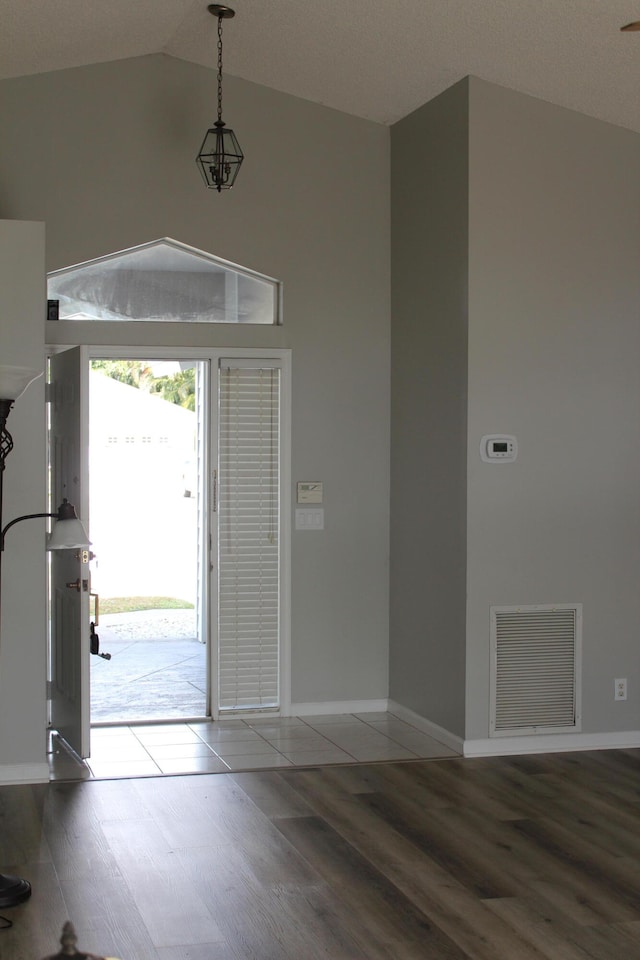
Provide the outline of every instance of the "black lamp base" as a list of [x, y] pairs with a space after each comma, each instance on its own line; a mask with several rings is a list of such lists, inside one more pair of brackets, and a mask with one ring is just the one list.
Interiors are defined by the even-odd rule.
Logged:
[[15, 876], [0, 874], [0, 909], [8, 908], [16, 906], [25, 901], [31, 896], [31, 885], [28, 881]]

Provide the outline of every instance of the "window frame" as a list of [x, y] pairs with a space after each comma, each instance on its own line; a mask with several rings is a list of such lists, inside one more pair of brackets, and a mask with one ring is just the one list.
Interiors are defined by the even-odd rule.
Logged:
[[62, 322], [66, 324], [79, 325], [111, 324], [120, 325], [141, 324], [145, 326], [153, 324], [163, 327], [172, 325], [185, 326], [200, 326], [206, 329], [222, 327], [244, 327], [252, 329], [270, 329], [281, 326], [283, 321], [282, 311], [283, 289], [282, 281], [244, 266], [232, 262], [213, 254], [168, 237], [164, 237], [113, 252], [108, 254], [51, 271], [47, 274], [47, 287], [52, 278], [61, 277], [73, 272], [110, 262], [124, 256], [153, 248], [162, 245], [211, 264], [236, 276], [241, 276], [257, 280], [270, 286], [272, 293], [272, 323], [262, 323], [240, 322], [232, 320], [219, 321], [215, 320], [175, 321], [144, 319], [131, 320], [123, 319], [60, 318], [56, 321], [48, 320], [48, 325]]

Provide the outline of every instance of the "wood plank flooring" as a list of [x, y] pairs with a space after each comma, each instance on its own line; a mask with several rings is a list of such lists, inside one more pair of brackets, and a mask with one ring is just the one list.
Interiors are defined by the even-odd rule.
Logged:
[[30, 902], [6, 912], [15, 926], [0, 932], [1, 960], [35, 960], [55, 951], [64, 920], [75, 923], [80, 949], [125, 960], [475, 960], [640, 960], [640, 749], [489, 759], [450, 759], [275, 770], [244, 773], [0, 787], [0, 869], [31, 879], [35, 890]]

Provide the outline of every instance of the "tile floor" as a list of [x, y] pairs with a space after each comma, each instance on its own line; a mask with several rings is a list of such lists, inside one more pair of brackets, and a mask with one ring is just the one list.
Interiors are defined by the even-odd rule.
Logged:
[[364, 713], [297, 718], [258, 717], [245, 719], [122, 726], [94, 727], [91, 733], [91, 758], [82, 764], [70, 753], [56, 735], [51, 736], [49, 760], [51, 780], [131, 778], [181, 774], [211, 773], [312, 765], [438, 758], [457, 755], [450, 748], [390, 713]]

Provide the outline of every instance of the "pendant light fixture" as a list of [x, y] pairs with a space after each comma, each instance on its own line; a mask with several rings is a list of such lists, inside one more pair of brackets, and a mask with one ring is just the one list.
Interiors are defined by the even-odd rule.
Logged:
[[226, 127], [222, 117], [222, 20], [235, 17], [235, 11], [227, 6], [211, 3], [208, 7], [209, 12], [218, 18], [217, 67], [217, 120], [212, 128], [207, 131], [196, 160], [207, 187], [220, 192], [233, 186], [244, 157], [236, 137], [232, 129]]

